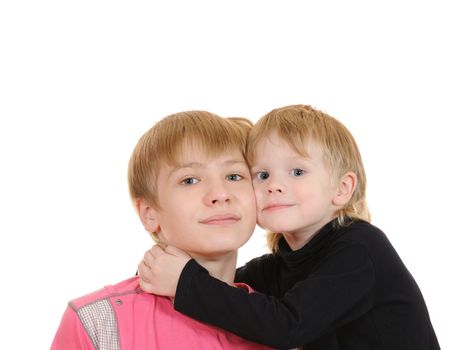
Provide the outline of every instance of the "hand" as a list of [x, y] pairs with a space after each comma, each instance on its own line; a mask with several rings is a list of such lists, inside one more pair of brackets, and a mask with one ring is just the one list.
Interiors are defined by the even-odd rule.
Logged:
[[163, 247], [157, 244], [145, 253], [143, 260], [138, 264], [138, 273], [140, 277], [140, 285], [143, 291], [154, 294], [172, 297], [174, 297], [181, 272], [186, 264], [191, 258], [187, 253], [172, 246], [165, 246]]

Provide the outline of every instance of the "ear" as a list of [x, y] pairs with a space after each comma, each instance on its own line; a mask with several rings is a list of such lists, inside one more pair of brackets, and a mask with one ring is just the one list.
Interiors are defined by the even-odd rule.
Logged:
[[160, 226], [158, 221], [157, 214], [158, 210], [157, 210], [143, 198], [136, 199], [135, 206], [141, 221], [146, 230], [147, 231], [153, 233], [158, 231]]
[[357, 175], [353, 172], [347, 172], [340, 180], [333, 199], [333, 203], [338, 206], [343, 206], [347, 204], [351, 198], [354, 192], [357, 185]]

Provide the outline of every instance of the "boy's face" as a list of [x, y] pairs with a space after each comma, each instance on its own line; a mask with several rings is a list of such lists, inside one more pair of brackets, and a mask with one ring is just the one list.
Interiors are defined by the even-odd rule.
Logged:
[[258, 144], [255, 151], [255, 161], [251, 168], [257, 203], [257, 220], [259, 225], [273, 232], [308, 235], [315, 233], [323, 226], [334, 218], [336, 209], [332, 203], [336, 189], [331, 183], [331, 178], [329, 172], [324, 163], [321, 150], [315, 143], [309, 143], [308, 148], [310, 158], [304, 157], [298, 153], [274, 132]]
[[160, 170], [157, 182], [159, 210], [155, 210], [156, 219], [159, 226], [158, 233], [161, 240], [166, 243], [177, 247], [186, 251], [194, 257], [209, 257], [221, 255], [237, 250], [249, 239], [255, 227], [256, 221], [256, 210], [255, 199], [249, 170], [241, 152], [237, 148], [215, 157], [208, 157], [200, 147], [185, 145], [178, 161], [179, 167], [164, 165]]

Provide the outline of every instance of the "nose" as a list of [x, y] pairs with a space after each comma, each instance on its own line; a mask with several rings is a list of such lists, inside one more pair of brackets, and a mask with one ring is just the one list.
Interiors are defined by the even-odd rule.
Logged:
[[225, 204], [229, 203], [231, 198], [230, 192], [225, 184], [224, 184], [220, 182], [215, 182], [217, 183], [212, 184], [209, 189], [204, 199], [207, 206], [213, 206]]
[[283, 191], [281, 187], [282, 186], [270, 186], [269, 188], [268, 186], [267, 192], [270, 194], [274, 194], [283, 193]]
[[267, 187], [266, 190], [268, 194], [281, 194], [286, 191], [282, 182], [277, 180], [275, 177], [273, 177], [266, 183]]

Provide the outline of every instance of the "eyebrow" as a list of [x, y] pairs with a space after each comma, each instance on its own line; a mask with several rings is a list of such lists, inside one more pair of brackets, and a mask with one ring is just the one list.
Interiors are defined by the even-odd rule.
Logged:
[[[194, 162], [183, 163], [179, 164], [176, 166], [169, 172], [169, 176], [170, 176], [175, 172], [181, 169], [188, 168], [194, 168], [201, 169], [206, 168], [206, 164], [198, 162]], [[248, 168], [247, 164], [245, 161], [241, 160], [230, 159], [225, 161], [222, 164], [222, 166], [232, 166], [237, 164], [241, 164]]]
[[[293, 157], [287, 158], [288, 161], [296, 162], [297, 161], [303, 161], [312, 162], [313, 160], [313, 158], [309, 156], [297, 156]], [[257, 162], [253, 162], [255, 163], [251, 165], [250, 168], [258, 167], [258, 163]]]

